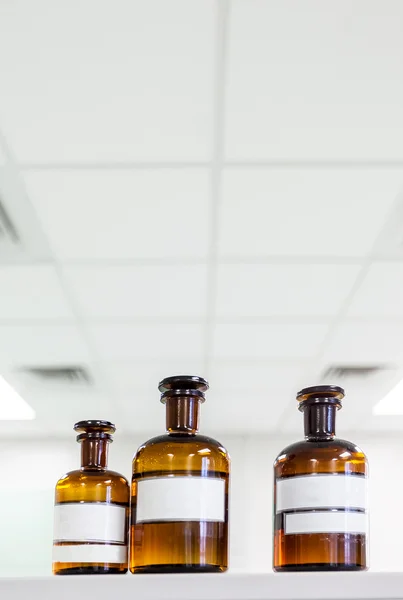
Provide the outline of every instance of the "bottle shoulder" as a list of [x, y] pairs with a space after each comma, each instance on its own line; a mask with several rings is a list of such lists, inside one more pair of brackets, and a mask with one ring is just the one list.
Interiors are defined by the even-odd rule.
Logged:
[[133, 458], [133, 472], [137, 473], [161, 470], [167, 472], [172, 472], [176, 470], [195, 471], [202, 469], [206, 470], [229, 471], [230, 458], [227, 450], [216, 439], [200, 434], [193, 435], [169, 434], [163, 434], [149, 440], [140, 446]]
[[111, 484], [120, 485], [128, 485], [128, 480], [121, 474], [115, 471], [107, 469], [100, 470], [90, 469], [86, 470], [78, 469], [66, 473], [58, 480], [58, 484], [70, 483], [74, 483], [74, 482], [82, 484], [86, 483], [93, 484], [105, 483], [106, 485]]
[[167, 434], [167, 433], [152, 438], [143, 443], [136, 452], [136, 455], [139, 451], [148, 450], [157, 447], [168, 447], [170, 448], [178, 446], [188, 447], [191, 446], [197, 447], [202, 446], [211, 449], [216, 449], [227, 454], [229, 453], [220, 442], [211, 437], [200, 434], [191, 435], [175, 434]]
[[368, 461], [363, 451], [356, 445], [349, 441], [338, 438], [334, 438], [329, 440], [302, 440], [294, 443], [286, 447], [276, 458], [274, 464], [274, 468], [277, 476], [288, 476], [300, 473], [331, 472], [349, 472], [361, 474], [366, 474]]
[[111, 470], [83, 470], [79, 469], [67, 473], [58, 480], [55, 490], [55, 503], [72, 502], [108, 502], [127, 503], [129, 495], [129, 484], [127, 479], [121, 474]]

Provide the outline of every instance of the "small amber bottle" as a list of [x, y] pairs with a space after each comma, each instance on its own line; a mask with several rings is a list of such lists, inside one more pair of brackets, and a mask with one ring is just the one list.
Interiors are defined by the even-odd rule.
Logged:
[[222, 445], [213, 439], [198, 434], [200, 404], [204, 401], [208, 383], [200, 377], [186, 376], [176, 376], [164, 379], [159, 385], [161, 401], [166, 404], [166, 419], [167, 433], [149, 440], [139, 448], [133, 459], [130, 559], [130, 572], [135, 573], [152, 573], [221, 572], [226, 570], [228, 565], [228, 494], [230, 463], [228, 453]]
[[297, 396], [299, 408], [304, 414], [305, 440], [290, 445], [281, 452], [274, 463], [274, 540], [273, 567], [275, 571], [339, 571], [343, 570], [358, 571], [367, 569], [367, 483], [368, 465], [364, 453], [352, 443], [335, 438], [335, 417], [344, 396], [344, 389], [334, 386], [318, 386], [303, 389]]
[[108, 447], [116, 427], [108, 421], [90, 420], [76, 423], [73, 429], [78, 432], [77, 441], [81, 443], [81, 469], [73, 471], [63, 476], [57, 483], [55, 493], [54, 537], [53, 554], [53, 573], [59, 575], [96, 574], [125, 574], [128, 568], [127, 559], [128, 517], [130, 491], [128, 482], [122, 475], [107, 469], [107, 459]]

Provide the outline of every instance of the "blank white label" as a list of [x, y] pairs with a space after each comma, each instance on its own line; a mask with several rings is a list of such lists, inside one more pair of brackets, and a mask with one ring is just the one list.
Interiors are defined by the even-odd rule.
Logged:
[[363, 513], [345, 512], [327, 511], [325, 512], [291, 513], [284, 515], [285, 521], [284, 530], [285, 534], [325, 533], [347, 533], [366, 534], [368, 523], [367, 515]]
[[175, 476], [175, 477], [142, 479], [137, 481], [137, 499], [136, 522], [139, 523], [147, 521], [216, 521], [223, 522], [225, 518], [225, 481], [219, 478]]
[[54, 541], [69, 541], [82, 542], [91, 541], [124, 543], [126, 540], [126, 508], [114, 504], [100, 503], [69, 503], [56, 505], [54, 512]]
[[53, 546], [53, 562], [68, 563], [108, 563], [123, 564], [127, 562], [127, 546], [111, 545], [104, 545], [88, 544], [86, 545], [73, 545]]
[[295, 509], [324, 508], [350, 508], [367, 509], [367, 482], [366, 477], [350, 475], [312, 475], [293, 477], [276, 481], [276, 512]]

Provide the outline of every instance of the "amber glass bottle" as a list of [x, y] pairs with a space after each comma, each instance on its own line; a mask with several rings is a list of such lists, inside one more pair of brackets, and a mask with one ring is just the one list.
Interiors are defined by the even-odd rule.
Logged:
[[73, 471], [63, 476], [57, 483], [55, 493], [54, 537], [53, 554], [53, 573], [60, 575], [93, 574], [126, 574], [128, 567], [127, 558], [128, 516], [130, 491], [128, 482], [122, 475], [107, 469], [107, 453], [109, 444], [116, 427], [110, 422], [89, 420], [76, 423], [74, 429], [78, 432], [77, 441], [81, 443], [81, 469]]
[[227, 451], [214, 439], [198, 434], [200, 405], [205, 399], [204, 393], [208, 388], [207, 382], [200, 377], [177, 376], [164, 379], [159, 385], [162, 402], [166, 404], [166, 419], [167, 433], [149, 440], [139, 448], [133, 459], [130, 559], [130, 569], [132, 573], [181, 572], [220, 572], [228, 569], [228, 494], [230, 463]]
[[368, 465], [364, 453], [352, 443], [335, 438], [335, 416], [344, 396], [344, 389], [334, 386], [318, 386], [303, 389], [298, 395], [299, 408], [304, 414], [305, 440], [290, 445], [281, 452], [274, 463], [274, 540], [273, 567], [275, 571], [334, 571], [345, 570], [358, 571], [367, 569], [367, 485]]

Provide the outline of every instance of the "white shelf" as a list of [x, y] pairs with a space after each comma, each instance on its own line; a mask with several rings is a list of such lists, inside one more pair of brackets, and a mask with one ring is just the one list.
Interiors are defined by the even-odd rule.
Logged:
[[52, 598], [56, 600], [179, 600], [364, 600], [403, 600], [403, 573], [370, 573], [264, 574], [238, 574], [232, 573], [213, 575], [134, 575], [116, 576], [65, 576], [42, 578], [0, 579], [0, 598], [6, 600], [46, 600]]

